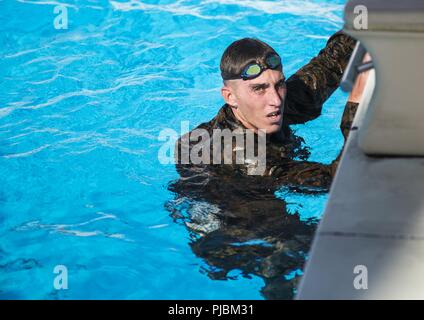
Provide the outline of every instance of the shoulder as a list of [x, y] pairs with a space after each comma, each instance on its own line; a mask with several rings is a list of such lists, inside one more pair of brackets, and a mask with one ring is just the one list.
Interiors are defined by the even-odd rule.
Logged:
[[220, 108], [220, 109], [216, 115], [210, 120], [202, 123], [197, 126], [193, 129], [179, 137], [175, 145], [175, 149], [176, 163], [179, 163], [186, 153], [190, 153], [191, 149], [195, 146], [206, 145], [209, 143], [215, 129], [221, 129], [226, 126], [226, 114], [225, 110], [226, 104]]
[[215, 116], [211, 120], [202, 123], [197, 126], [196, 127], [180, 137], [177, 142], [178, 144], [182, 140], [186, 139], [190, 140], [189, 137], [196, 137], [201, 136], [207, 133], [212, 136], [214, 129], [224, 129], [231, 126], [229, 124], [230, 120], [228, 114], [228, 105], [224, 104], [219, 110]]

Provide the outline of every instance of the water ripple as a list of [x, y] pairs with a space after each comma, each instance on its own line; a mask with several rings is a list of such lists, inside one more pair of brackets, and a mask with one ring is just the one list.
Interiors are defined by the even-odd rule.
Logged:
[[64, 6], [78, 10], [78, 6], [73, 5], [65, 3], [66, 2], [52, 1], [38, 1], [20, 0], [16, 0], [19, 2], [29, 4], [43, 5], [47, 5], [58, 6], [56, 5]]
[[168, 78], [160, 75], [147, 75], [143, 77], [136, 77], [120, 78], [115, 80], [118, 84], [115, 86], [106, 88], [98, 89], [83, 89], [58, 95], [49, 99], [43, 103], [33, 105], [29, 105], [18, 107], [14, 107], [2, 108], [0, 112], [0, 117], [3, 117], [9, 114], [16, 109], [29, 109], [34, 110], [46, 107], [57, 104], [61, 102], [70, 98], [83, 96], [86, 97], [90, 97], [109, 93], [114, 92], [122, 88], [132, 86], [143, 86], [146, 82], [157, 79], [178, 80], [177, 78], [173, 79]]
[[35, 154], [51, 146], [50, 144], [45, 144], [41, 146], [25, 152], [15, 153], [3, 155], [0, 157], [7, 158], [14, 158], [27, 157]]
[[[200, 262], [188, 247], [185, 226], [204, 234], [221, 228], [219, 208], [202, 202], [177, 201], [164, 208], [164, 203], [172, 197], [166, 189], [168, 182], [178, 176], [174, 166], [163, 166], [158, 163], [158, 151], [163, 142], [158, 141], [158, 133], [166, 127], [180, 131], [181, 121], [188, 121], [194, 126], [212, 118], [221, 105], [219, 63], [222, 52], [228, 44], [240, 37], [253, 36], [268, 42], [278, 51], [285, 54], [288, 68], [308, 61], [325, 43], [325, 39], [341, 27], [341, 0], [205, 0], [92, 0], [88, 1], [42, 0], [0, 1], [2, 13], [6, 17], [1, 34], [0, 63], [0, 172], [3, 187], [0, 191], [0, 227], [9, 243], [7, 254], [0, 249], [0, 263], [6, 257], [20, 268], [37, 264], [26, 259], [29, 250], [33, 258], [48, 263], [47, 255], [55, 261], [64, 256], [58, 248], [66, 247], [70, 256], [90, 260], [106, 265], [111, 261], [123, 267], [135, 263], [141, 270], [137, 281], [120, 283], [124, 289], [111, 288], [118, 298], [126, 298], [132, 283], [144, 283], [134, 290], [133, 297], [156, 298], [155, 293], [170, 287], [162, 279], [174, 280], [173, 272], [157, 272], [167, 266], [192, 274], [193, 265]], [[222, 297], [256, 297], [260, 286], [253, 290], [250, 284], [240, 283], [218, 292], [216, 288], [209, 294]], [[44, 284], [35, 283], [30, 273], [19, 278], [19, 294], [26, 298], [37, 298], [36, 293], [44, 291]], [[69, 30], [56, 30], [53, 26], [53, 8], [56, 4], [68, 6]], [[208, 280], [193, 275], [193, 280], [177, 290], [185, 297], [210, 297], [197, 285]], [[93, 275], [93, 297], [100, 298], [109, 280]], [[333, 141], [327, 126], [320, 131], [308, 129], [324, 141]], [[176, 225], [168, 212], [181, 209], [183, 214]], [[16, 289], [16, 281], [7, 281], [0, 271], [0, 283], [9, 283], [6, 290]], [[71, 290], [69, 298], [85, 297], [81, 290]], [[326, 105], [327, 113], [336, 109], [340, 99]], [[322, 199], [318, 197], [312, 206], [305, 206], [308, 212], [317, 208]], [[283, 194], [295, 203], [301, 203], [295, 193]], [[328, 142], [319, 154], [327, 154], [332, 147]], [[296, 206], [289, 204], [289, 209], [300, 211]], [[243, 239], [234, 245], [246, 244]], [[140, 252], [145, 259], [140, 263]], [[107, 253], [105, 260], [100, 254]]]
[[342, 19], [335, 14], [343, 9], [343, 5], [339, 5], [326, 3], [314, 3], [310, 1], [304, 0], [269, 1], [243, 0], [208, 0], [201, 3], [206, 4], [235, 5], [244, 8], [250, 8], [266, 14], [289, 14], [301, 16], [314, 16], [342, 23]]
[[237, 20], [244, 16], [245, 14], [239, 13], [232, 15], [214, 15], [216, 16], [201, 14], [201, 7], [194, 5], [180, 5], [185, 1], [176, 1], [175, 3], [164, 5], [148, 4], [136, 0], [132, 0], [128, 2], [123, 2], [109, 1], [114, 8], [114, 9], [123, 11], [140, 10], [148, 12], [166, 12], [171, 13], [174, 15], [187, 15], [192, 16], [203, 19], [210, 20], [227, 20], [232, 21]]
[[60, 233], [74, 236], [79, 237], [89, 237], [101, 235], [109, 238], [113, 238], [128, 241], [133, 241], [126, 238], [125, 234], [119, 233], [107, 233], [100, 230], [85, 231], [79, 230], [74, 230], [73, 228], [89, 225], [93, 223], [101, 220], [108, 219], [119, 220], [116, 216], [112, 214], [101, 212], [96, 213], [101, 216], [83, 222], [72, 224], [44, 224], [37, 221], [33, 221], [26, 223], [14, 228], [15, 231], [24, 231], [40, 229], [48, 230], [52, 232]]
[[246, 16], [250, 13], [241, 11], [235, 14], [221, 15], [207, 15], [202, 12], [212, 10], [208, 5], [219, 5], [236, 6], [251, 9], [266, 14], [289, 14], [301, 16], [309, 15], [330, 20], [331, 21], [341, 23], [341, 18], [335, 12], [342, 11], [343, 5], [330, 4], [326, 3], [315, 3], [305, 0], [277, 1], [238, 0], [212, 0], [202, 1], [197, 5], [192, 5], [184, 4], [188, 1], [180, 0], [170, 4], [149, 4], [136, 0], [132, 0], [125, 2], [109, 1], [115, 10], [127, 11], [136, 10], [142, 10], [148, 12], [159, 12], [157, 11], [168, 12], [177, 15], [188, 15], [197, 17], [203, 19], [229, 20], [234, 21]]

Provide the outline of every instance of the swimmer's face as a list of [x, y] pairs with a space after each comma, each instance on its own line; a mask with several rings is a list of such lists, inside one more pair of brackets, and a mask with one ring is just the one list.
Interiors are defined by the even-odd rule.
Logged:
[[260, 129], [266, 130], [266, 134], [270, 134], [281, 130], [282, 121], [283, 107], [287, 92], [286, 87], [284, 74], [277, 70], [267, 69], [257, 78], [250, 80], [244, 80], [240, 79], [234, 80], [228, 80], [221, 90], [224, 99], [232, 108], [234, 114], [238, 120], [242, 122], [245, 127], [256, 131]]

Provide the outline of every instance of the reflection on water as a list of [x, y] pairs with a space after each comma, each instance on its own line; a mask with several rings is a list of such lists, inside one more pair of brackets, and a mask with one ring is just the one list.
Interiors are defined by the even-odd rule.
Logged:
[[[260, 277], [266, 282], [260, 293], [267, 299], [293, 299], [296, 288], [317, 224], [316, 218], [302, 220], [298, 213], [289, 213], [285, 200], [276, 198], [275, 193], [279, 187], [272, 178], [248, 176], [209, 177], [204, 180], [190, 181], [190, 179], [182, 178], [171, 183], [168, 188], [176, 194], [175, 199], [167, 203], [167, 208], [176, 222], [186, 226], [191, 236], [190, 246], [194, 254], [204, 260], [208, 267], [204, 270], [211, 279], [222, 280], [232, 279], [232, 271], [237, 270], [243, 276], [249, 278], [252, 274]], [[304, 192], [315, 192], [310, 190]]]
[[[276, 253], [293, 247], [289, 239], [299, 242], [302, 231], [309, 239], [315, 224], [284, 212], [317, 211], [295, 194], [282, 194], [288, 205], [258, 185], [259, 198], [253, 188], [229, 181], [226, 186], [213, 186], [214, 190], [186, 191], [180, 182], [175, 185], [176, 199], [164, 210], [163, 203], [173, 197], [163, 185], [178, 177], [173, 166], [163, 166], [158, 161], [158, 152], [163, 143], [157, 139], [164, 128], [180, 131], [181, 120], [196, 125], [212, 117], [221, 103], [219, 61], [224, 48], [238, 37], [255, 36], [269, 43], [282, 55], [287, 74], [294, 72], [322, 48], [328, 37], [342, 26], [342, 10], [345, 0], [294, 0], [290, 1], [198, 0], [67, 0], [69, 30], [56, 30], [53, 25], [57, 1], [11, 0], [1, 1], [0, 64], [0, 224], [0, 298], [43, 299], [255, 299], [262, 281], [254, 275], [252, 280], [214, 281], [196, 271], [199, 255], [208, 267], [204, 271], [216, 278], [229, 278], [240, 271], [246, 275], [263, 274], [262, 278], [272, 279], [267, 263], [286, 256]], [[325, 106], [326, 112], [318, 119], [298, 129], [311, 149], [311, 161], [327, 162], [333, 159], [342, 143], [337, 127], [344, 96], [339, 92]], [[58, 293], [52, 286], [53, 266], [63, 264], [74, 271], [69, 291]], [[288, 277], [297, 276], [296, 268], [302, 266], [304, 258], [300, 258], [295, 266], [279, 270]], [[191, 231], [194, 255], [187, 245], [186, 230], [177, 224], [182, 223]], [[170, 209], [177, 223], [171, 222]]]

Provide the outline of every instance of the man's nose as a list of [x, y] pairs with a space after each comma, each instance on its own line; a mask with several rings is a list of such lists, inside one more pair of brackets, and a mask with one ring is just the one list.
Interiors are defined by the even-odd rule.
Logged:
[[276, 88], [271, 88], [271, 90], [269, 90], [268, 103], [271, 105], [280, 107], [284, 98], [285, 97], [282, 97]]

